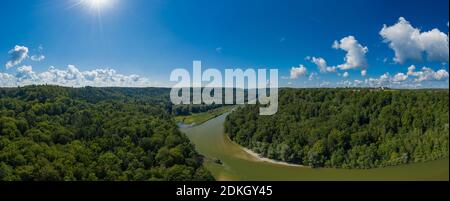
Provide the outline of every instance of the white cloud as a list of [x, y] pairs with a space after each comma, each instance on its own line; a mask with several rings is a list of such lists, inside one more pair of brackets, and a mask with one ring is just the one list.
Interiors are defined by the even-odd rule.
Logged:
[[356, 86], [361, 86], [364, 82], [360, 80], [354, 80], [355, 87]]
[[357, 69], [366, 69], [368, 66], [367, 62], [366, 57], [365, 57], [369, 50], [368, 48], [363, 46], [356, 40], [354, 36], [349, 36], [344, 38], [339, 41], [335, 41], [332, 47], [335, 49], [340, 49], [346, 51], [347, 53], [344, 59], [346, 63], [339, 65], [338, 64], [338, 68], [342, 70]]
[[398, 73], [393, 76], [388, 72], [378, 77], [374, 78], [367, 78], [363, 81], [359, 80], [350, 81], [352, 80], [343, 80], [336, 83], [336, 86], [345, 87], [380, 87], [403, 88], [448, 88], [449, 80], [449, 75], [448, 70], [442, 69], [435, 71], [427, 67], [423, 67], [420, 71], [416, 71], [416, 66], [410, 66], [407, 73]]
[[326, 60], [320, 57], [306, 57], [306, 60], [308, 60], [315, 64], [318, 68], [321, 73], [336, 72], [336, 67], [328, 66]]
[[305, 65], [301, 65], [298, 67], [292, 67], [290, 71], [290, 79], [296, 79], [302, 76], [306, 76], [308, 72], [306, 67], [303, 66]]
[[367, 70], [362, 70], [361, 72], [361, 76], [365, 77], [366, 75], [367, 77]]
[[[448, 80], [449, 76], [448, 72], [444, 68], [437, 71], [432, 70], [432, 69], [427, 67], [423, 67], [420, 71], [416, 71], [416, 67], [413, 65], [408, 68], [408, 73], [398, 73], [392, 77], [391, 77], [389, 73], [385, 73], [378, 78], [369, 78], [365, 80], [365, 85], [371, 87], [377, 87], [386, 86], [400, 88], [409, 88], [432, 87], [436, 87], [443, 88], [448, 87], [448, 83], [442, 81]], [[409, 79], [413, 77], [415, 79]], [[429, 82], [424, 83], [428, 80]], [[439, 80], [440, 82], [435, 82]]]
[[364, 81], [365, 85], [369, 87], [377, 87], [386, 86], [390, 86], [391, 82], [391, 78], [389, 73], [385, 73], [378, 78], [369, 78]]
[[390, 80], [390, 76], [389, 73], [387, 73], [383, 74], [381, 77], [380, 75], [379, 81], [383, 83], [389, 81]]
[[[336, 66], [329, 66], [324, 58], [320, 57], [313, 57], [307, 56], [305, 59], [315, 64], [321, 73], [335, 73], [339, 70], [361, 69], [361, 76], [367, 76], [367, 70], [368, 64], [366, 59], [366, 55], [369, 51], [367, 47], [362, 46], [355, 38], [354, 36], [343, 37], [340, 41], [334, 41], [332, 47], [335, 49], [340, 49], [346, 51], [347, 53], [344, 59], [346, 63]], [[343, 74], [347, 77], [349, 76], [348, 72]], [[340, 76], [339, 72], [337, 76]]]
[[344, 78], [348, 78], [350, 76], [348, 72], [344, 72], [343, 76]]
[[314, 72], [312, 72], [309, 76], [308, 80], [311, 81], [312, 81], [318, 78], [318, 74]]
[[449, 44], [448, 35], [442, 32], [437, 29], [433, 29], [433, 30], [427, 32], [423, 32], [421, 35], [421, 40], [423, 47], [424, 51], [427, 53], [427, 57], [429, 61], [437, 61], [449, 63]]
[[149, 79], [141, 77], [137, 75], [125, 75], [117, 73], [114, 69], [98, 69], [90, 71], [80, 71], [75, 65], [68, 65], [67, 69], [62, 70], [51, 66], [47, 71], [40, 73], [34, 72], [32, 66], [23, 66], [18, 68], [15, 75], [4, 73], [0, 73], [0, 87], [13, 87], [18, 86], [47, 84], [74, 87], [94, 86], [95, 87], [148, 87], [155, 86], [156, 82], [151, 82]]
[[20, 64], [23, 60], [27, 58], [28, 56], [29, 49], [28, 48], [24, 46], [19, 46], [17, 45], [7, 53], [11, 54], [10, 55], [10, 59], [5, 65], [6, 68], [8, 69]]
[[17, 72], [14, 78], [16, 83], [21, 83], [20, 87], [21, 86], [26, 85], [30, 85], [35, 83], [35, 82], [39, 81], [39, 77], [33, 70], [32, 66], [26, 66], [26, 65], [17, 68]]
[[412, 76], [413, 76], [415, 72], [413, 72], [417, 69], [416, 68], [414, 65], [410, 65], [412, 66], [408, 67], [408, 70], [407, 75]]
[[15, 85], [16, 81], [15, 82], [16, 78], [12, 75], [7, 73], [1, 73], [0, 71], [0, 87], [8, 87], [17, 86]]
[[320, 84], [320, 87], [327, 87], [331, 86], [331, 83], [329, 82], [325, 82], [327, 81], [323, 82]]
[[442, 69], [439, 70], [434, 74], [434, 78], [437, 80], [441, 81], [442, 80], [447, 80], [449, 78], [449, 74], [446, 70]]
[[393, 81], [396, 82], [402, 82], [407, 80], [408, 79], [408, 75], [407, 75], [403, 73], [399, 73], [397, 74], [393, 77]]
[[426, 32], [421, 32], [421, 30], [412, 26], [404, 17], [400, 17], [398, 22], [394, 25], [390, 26], [384, 25], [379, 34], [384, 38], [384, 42], [388, 43], [390, 48], [394, 50], [395, 54], [394, 62], [399, 63], [403, 63], [408, 60], [414, 60], [418, 61], [422, 60], [422, 54], [426, 52], [428, 60], [433, 61], [439, 61], [448, 63], [449, 59], [449, 40], [448, 35], [436, 29]]
[[413, 65], [408, 68], [408, 72], [407, 74], [408, 76], [417, 77], [413, 80], [416, 82], [431, 81], [437, 81], [448, 80], [449, 76], [449, 74], [445, 69], [441, 69], [437, 71], [435, 71], [432, 69], [427, 67], [423, 67], [420, 71], [416, 71], [416, 67]]
[[16, 70], [20, 73], [28, 73], [32, 72], [32, 66], [25, 66], [27, 65], [20, 67]]
[[339, 85], [337, 86], [346, 87], [352, 87], [353, 83], [351, 81], [347, 80], [343, 81], [336, 83]]
[[31, 60], [35, 61], [39, 61], [37, 62], [44, 60], [46, 57], [43, 55], [34, 55], [30, 57], [31, 59]]
[[344, 87], [364, 87], [364, 83], [366, 82], [359, 80], [352, 80], [354, 81], [348, 80], [344, 80], [346, 81], [341, 81], [337, 83], [337, 86]]
[[39, 62], [45, 59], [46, 57], [42, 54], [43, 50], [44, 49], [42, 45], [41, 44], [38, 48], [38, 54], [34, 55], [33, 55], [29, 58], [31, 58], [31, 60]]

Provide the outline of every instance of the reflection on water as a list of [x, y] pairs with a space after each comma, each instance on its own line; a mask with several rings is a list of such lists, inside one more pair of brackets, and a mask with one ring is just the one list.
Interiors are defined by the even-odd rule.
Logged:
[[243, 148], [229, 140], [224, 133], [223, 124], [227, 114], [226, 114], [200, 125], [195, 127], [191, 125], [181, 127], [181, 129], [191, 140], [195, 145], [197, 150], [206, 157], [205, 164], [207, 168], [211, 171], [217, 180], [248, 180], [252, 181], [265, 180], [296, 180], [300, 181], [331, 180], [432, 180], [449, 180], [449, 160], [445, 159], [431, 162], [365, 170], [353, 169], [355, 170], [326, 168], [314, 169], [306, 167], [296, 167], [270, 163], [259, 160], [256, 156], [247, 153]]

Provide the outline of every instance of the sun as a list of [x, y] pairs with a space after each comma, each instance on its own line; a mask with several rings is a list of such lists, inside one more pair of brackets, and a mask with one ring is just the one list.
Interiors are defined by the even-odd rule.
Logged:
[[80, 0], [80, 4], [84, 4], [82, 5], [89, 7], [90, 9], [97, 10], [101, 10], [106, 8], [112, 6], [115, 0]]

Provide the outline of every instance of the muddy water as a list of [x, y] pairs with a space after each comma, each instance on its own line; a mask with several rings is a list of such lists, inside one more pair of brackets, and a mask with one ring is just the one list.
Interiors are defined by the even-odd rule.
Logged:
[[[313, 169], [306, 167], [302, 167], [273, 163], [266, 160], [262, 160], [253, 154], [248, 153], [245, 149], [231, 141], [224, 133], [223, 124], [227, 114], [225, 114], [198, 126], [192, 127], [180, 128], [186, 134], [195, 145], [198, 152], [207, 157], [205, 164], [217, 180], [239, 180], [249, 181], [269, 180], [282, 181], [293, 180], [300, 181], [335, 180], [420, 180], [449, 180], [449, 160], [446, 159], [424, 163], [413, 164], [391, 167], [366, 170], [358, 170], [336, 169], [327, 168]], [[217, 163], [219, 159], [221, 164]]]

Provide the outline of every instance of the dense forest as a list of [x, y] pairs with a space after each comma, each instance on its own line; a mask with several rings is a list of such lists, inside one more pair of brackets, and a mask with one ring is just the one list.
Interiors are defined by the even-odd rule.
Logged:
[[[203, 112], [217, 108], [222, 105], [193, 105], [175, 106], [170, 103], [170, 89], [146, 88], [69, 88], [53, 86], [32, 86], [28, 87], [0, 89], [0, 181], [38, 181], [131, 180], [135, 181], [154, 180], [214, 180], [202, 164], [204, 159], [196, 152], [186, 136], [178, 130], [173, 116]], [[357, 168], [371, 168], [426, 161], [448, 157], [449, 135], [448, 90], [384, 90], [362, 89], [281, 89], [279, 99], [280, 105], [278, 114], [271, 116], [259, 116], [259, 105], [250, 105], [239, 108], [227, 117], [224, 128], [231, 139], [269, 158], [292, 163], [308, 165], [314, 167]]]
[[266, 157], [291, 163], [307, 165], [313, 167], [354, 168], [372, 168], [426, 161], [448, 157], [449, 153], [449, 95], [448, 90], [387, 90], [365, 89], [282, 89], [280, 93], [278, 114], [271, 116], [259, 116], [259, 106], [255, 105], [240, 108], [228, 116], [225, 125], [225, 129], [230, 138], [236, 142]]
[[222, 107], [223, 105], [214, 104], [210, 105], [203, 104], [199, 105], [195, 105], [192, 104], [188, 105], [177, 105], [172, 106], [172, 114], [176, 116], [188, 116], [186, 115], [201, 113], [206, 112]]
[[[199, 105], [191, 104], [176, 105], [172, 106], [172, 114], [176, 116], [184, 116], [206, 112], [225, 106], [227, 104], [224, 104], [226, 100], [225, 99], [226, 88], [222, 88], [222, 104], [213, 104], [209, 105], [205, 104], [204, 103]], [[234, 89], [233, 90], [233, 105], [236, 104], [236, 99], [240, 100], [236, 97], [237, 92], [238, 93], [242, 93], [244, 95], [243, 100], [247, 102], [248, 100], [248, 94], [249, 96], [248, 90]], [[190, 99], [193, 100], [193, 90], [191, 87], [190, 92]], [[214, 96], [215, 90], [211, 90], [210, 96]], [[201, 92], [204, 93], [202, 92], [206, 89], [202, 87]]]
[[172, 115], [173, 109], [169, 99], [169, 89], [87, 88], [67, 88], [52, 86], [32, 86], [21, 88], [0, 89], [0, 180], [49, 181], [67, 180], [71, 181], [96, 180], [106, 181], [113, 180], [174, 180], [178, 181], [191, 180], [213, 180], [212, 176], [202, 165], [203, 159], [194, 149], [187, 137], [178, 130]]

